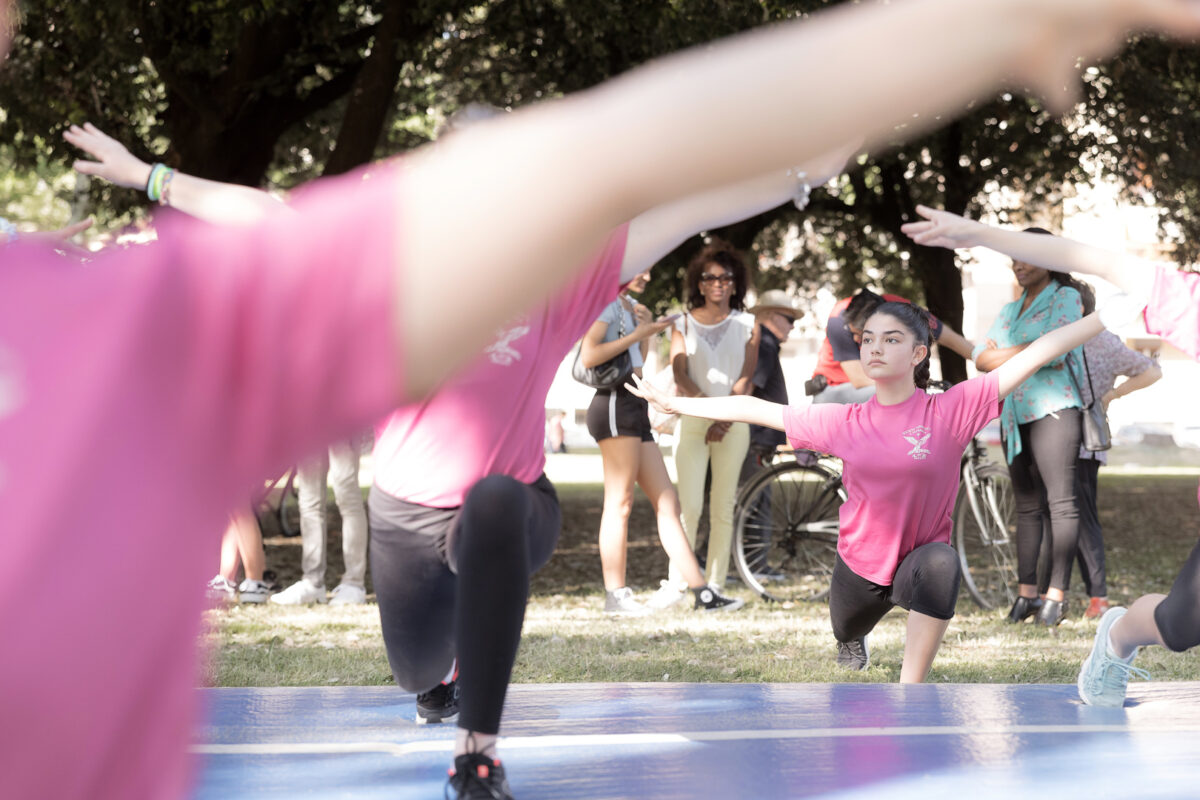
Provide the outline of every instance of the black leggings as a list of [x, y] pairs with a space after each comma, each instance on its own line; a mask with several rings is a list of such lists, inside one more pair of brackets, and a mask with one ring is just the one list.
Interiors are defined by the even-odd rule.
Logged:
[[834, 634], [837, 641], [848, 642], [867, 635], [887, 612], [896, 606], [947, 621], [953, 617], [961, 578], [961, 568], [957, 552], [948, 544], [935, 542], [923, 545], [910, 552], [900, 563], [891, 586], [876, 584], [856, 574], [837, 556], [830, 590], [830, 615]]
[[1081, 422], [1079, 408], [1060, 410], [1032, 422], [1018, 425], [1023, 450], [1008, 465], [1016, 497], [1018, 577], [1020, 584], [1038, 585], [1037, 565], [1043, 532], [1043, 514], [1047, 509], [1051, 525], [1052, 554], [1049, 586], [1067, 591], [1078, 544], [1078, 510], [1075, 491], [1075, 471], [1081, 436]]
[[1155, 610], [1154, 618], [1163, 641], [1171, 651], [1180, 652], [1200, 645], [1200, 542], [1193, 549], [1173, 585], [1169, 594]]
[[505, 476], [488, 476], [473, 486], [460, 508], [440, 509], [405, 503], [373, 488], [370, 495], [370, 566], [388, 658], [396, 682], [407, 691], [424, 692], [436, 686], [444, 677], [457, 654], [461, 697], [459, 727], [486, 734], [498, 734], [502, 709], [520, 639], [531, 575], [549, 560], [561, 530], [561, 511], [555, 489], [544, 475], [530, 485]]

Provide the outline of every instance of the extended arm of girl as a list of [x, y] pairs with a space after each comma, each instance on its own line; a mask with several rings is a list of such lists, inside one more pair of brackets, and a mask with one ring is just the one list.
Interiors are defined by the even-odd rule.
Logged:
[[746, 395], [732, 395], [725, 397], [683, 397], [664, 394], [643, 379], [633, 375], [633, 385], [625, 385], [632, 393], [647, 400], [661, 412], [671, 414], [679, 414], [708, 419], [718, 422], [743, 422], [784, 431], [783, 411], [786, 406]]
[[1001, 229], [945, 211], [918, 206], [917, 211], [925, 220], [904, 224], [901, 229], [918, 244], [952, 249], [977, 247], [986, 247], [1020, 261], [1054, 271], [1093, 274], [1112, 282], [1130, 294], [1143, 299], [1149, 296], [1157, 265], [1122, 254], [1095, 247], [1057, 236]]
[[998, 377], [999, 397], [1004, 398], [1042, 366], [1074, 349], [1100, 333], [1104, 329], [1097, 314], [1093, 313], [1081, 319], [1051, 331], [1037, 339], [996, 369]]
[[[256, 188], [213, 181], [173, 171], [162, 201], [184, 213], [210, 223], [238, 225], [253, 224], [269, 214], [287, 206], [273, 196]], [[83, 126], [73, 125], [63, 134], [65, 140], [90, 155], [94, 160], [76, 160], [73, 167], [82, 174], [99, 177], [121, 187], [146, 190], [152, 167], [133, 155], [126, 147], [91, 124], [86, 122]]]

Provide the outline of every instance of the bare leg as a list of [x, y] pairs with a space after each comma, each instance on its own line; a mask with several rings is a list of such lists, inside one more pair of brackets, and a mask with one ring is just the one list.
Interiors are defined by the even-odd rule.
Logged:
[[949, 624], [949, 620], [944, 620], [914, 611], [909, 611], [906, 629], [905, 649], [900, 678], [900, 683], [923, 683], [940, 646], [942, 639]]
[[1156, 645], [1165, 646], [1154, 617], [1155, 609], [1167, 596], [1162, 594], [1149, 594], [1141, 597], [1132, 603], [1125, 614], [1113, 624], [1109, 630], [1109, 640], [1116, 655], [1122, 658], [1128, 658], [1136, 648], [1147, 645]]
[[633, 490], [640, 454], [640, 439], [629, 436], [618, 436], [604, 439], [599, 442], [604, 474], [604, 498], [599, 535], [599, 546], [605, 590], [612, 591], [625, 586], [626, 578], [627, 529], [633, 503]]
[[265, 555], [261, 532], [256, 521], [249, 511], [238, 511], [231, 520], [231, 528], [235, 533], [237, 544], [237, 548], [240, 554], [246, 578], [250, 580], [261, 581], [265, 567]]
[[679, 498], [670, 479], [660, 450], [656, 442], [642, 442], [640, 463], [637, 475], [637, 481], [655, 509], [660, 542], [671, 560], [671, 564], [687, 582], [690, 589], [702, 588], [707, 584], [681, 522]]
[[228, 527], [223, 535], [221, 545], [219, 574], [235, 586], [238, 582], [237, 578], [241, 562], [238, 545], [238, 537], [237, 524], [234, 518], [231, 518]]

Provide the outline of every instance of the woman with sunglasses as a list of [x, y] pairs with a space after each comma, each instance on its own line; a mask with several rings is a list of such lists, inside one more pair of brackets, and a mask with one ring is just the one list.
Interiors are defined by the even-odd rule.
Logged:
[[[760, 337], [754, 316], [742, 310], [747, 287], [746, 269], [741, 256], [727, 242], [713, 240], [691, 259], [685, 275], [685, 301], [688, 311], [673, 330], [670, 356], [678, 394], [685, 397], [719, 397], [751, 394]], [[709, 586], [722, 587], [726, 579], [732, 534], [733, 510], [739, 474], [749, 446], [749, 427], [744, 423], [714, 422], [684, 416], [680, 421], [675, 457], [684, 528], [690, 542], [695, 545], [703, 504], [703, 492], [710, 463], [712, 472], [709, 506], [710, 529], [705, 571]], [[650, 603], [655, 606], [669, 605], [684, 597], [684, 586], [678, 566], [672, 562], [668, 579]]]

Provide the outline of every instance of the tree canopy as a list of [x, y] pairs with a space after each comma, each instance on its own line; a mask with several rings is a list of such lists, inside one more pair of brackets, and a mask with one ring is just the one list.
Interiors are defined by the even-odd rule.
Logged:
[[[144, 198], [105, 186], [77, 187], [68, 170], [74, 155], [59, 139], [66, 125], [91, 120], [143, 156], [216, 180], [284, 188], [422, 144], [445, 115], [472, 100], [509, 108], [587, 88], [655, 57], [772, 21], [800, 16], [837, 3], [830, 0], [450, 0], [315, 2], [311, 0], [24, 0], [21, 27], [0, 78], [0, 159], [8, 163], [0, 187], [0, 208], [56, 218], [84, 190], [102, 222], [124, 220], [144, 208]], [[952, 252], [913, 247], [898, 231], [918, 202], [975, 215], [1002, 186], [1021, 199], [1021, 207], [988, 209], [1015, 223], [1054, 208], [1066, 188], [1095, 168], [1120, 182], [1132, 196], [1155, 199], [1185, 258], [1194, 258], [1199, 227], [1200, 163], [1192, 152], [1198, 82], [1195, 50], [1153, 40], [1137, 41], [1113, 63], [1089, 71], [1088, 95], [1074, 117], [1058, 118], [1016, 92], [981, 103], [919, 140], [869, 153], [847, 176], [818, 191], [803, 214], [788, 205], [717, 232], [748, 252], [759, 289], [790, 285], [805, 292], [824, 285], [846, 294], [865, 284], [905, 294], [959, 329], [962, 318], [961, 278]], [[662, 261], [647, 297], [660, 307], [679, 295], [682, 266], [700, 242], [697, 237]], [[30, 196], [57, 197], [56, 203], [31, 203]], [[720, 96], [714, 96], [712, 114], [723, 114]], [[770, 124], [770, 119], [746, 119], [746, 126]], [[952, 375], [962, 366], [949, 358]], [[847, 61], [868, 55], [846, 52]]]

